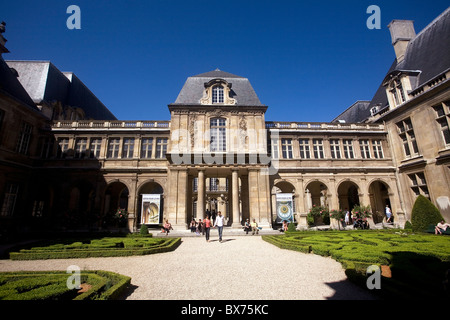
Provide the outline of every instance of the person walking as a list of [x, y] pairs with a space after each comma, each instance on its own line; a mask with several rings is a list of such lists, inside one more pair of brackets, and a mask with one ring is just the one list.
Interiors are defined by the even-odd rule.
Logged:
[[224, 222], [224, 216], [222, 216], [221, 211], [218, 211], [218, 217], [217, 215], [213, 226], [218, 228], [219, 238], [219, 242], [222, 242], [222, 238]]
[[206, 217], [203, 222], [205, 232], [206, 236], [206, 241], [209, 242], [210, 242], [209, 237], [210, 239], [210, 234], [211, 222], [208, 215], [207, 217], [206, 215]]
[[392, 222], [392, 214], [391, 210], [387, 204], [385, 210], [386, 218], [386, 222], [388, 223]]

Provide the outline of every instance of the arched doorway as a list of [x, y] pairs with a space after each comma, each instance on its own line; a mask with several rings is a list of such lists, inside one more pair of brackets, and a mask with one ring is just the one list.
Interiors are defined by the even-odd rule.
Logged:
[[313, 206], [320, 206], [329, 207], [328, 198], [328, 188], [325, 184], [320, 181], [314, 181], [309, 183], [308, 183], [305, 189], [305, 202], [306, 210], [309, 211]]
[[359, 193], [359, 189], [358, 185], [351, 181], [343, 181], [339, 186], [337, 192], [338, 190], [339, 207], [344, 210], [347, 209], [350, 211], [356, 206], [360, 205]]
[[164, 213], [164, 196], [163, 198], [164, 191], [163, 187], [159, 183], [152, 181], [144, 183], [139, 189], [138, 194], [139, 198], [137, 212], [137, 223], [143, 225], [141, 224], [152, 225], [157, 225], [163, 223]]
[[103, 225], [110, 226], [114, 225], [115, 221], [114, 220], [114, 216], [118, 209], [123, 209], [127, 210], [128, 208], [129, 191], [126, 185], [120, 181], [116, 181], [108, 185], [105, 192], [105, 202], [103, 220]]
[[389, 186], [381, 180], [377, 180], [373, 182], [369, 185], [370, 204], [372, 209], [373, 219], [375, 224], [382, 223], [385, 216], [385, 208], [387, 204], [392, 210], [391, 202], [389, 195]]

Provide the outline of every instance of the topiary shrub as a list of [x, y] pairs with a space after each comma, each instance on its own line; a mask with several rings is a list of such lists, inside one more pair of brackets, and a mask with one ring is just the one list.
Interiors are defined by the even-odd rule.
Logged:
[[411, 215], [412, 230], [415, 232], [424, 232], [428, 229], [429, 225], [435, 225], [442, 220], [444, 220], [439, 210], [425, 196], [419, 195], [416, 200], [413, 207]]
[[148, 235], [148, 229], [147, 225], [143, 224], [140, 229], [140, 234], [144, 236]]
[[286, 231], [290, 232], [294, 232], [296, 231], [296, 227], [294, 223], [295, 222], [290, 222], [288, 226], [288, 230]]
[[406, 221], [404, 228], [406, 230], [412, 230], [412, 225], [410, 221]]

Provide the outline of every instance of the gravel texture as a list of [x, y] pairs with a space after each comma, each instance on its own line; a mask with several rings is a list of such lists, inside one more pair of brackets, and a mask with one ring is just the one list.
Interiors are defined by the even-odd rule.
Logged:
[[66, 270], [69, 265], [77, 265], [83, 270], [107, 270], [130, 276], [132, 287], [125, 298], [131, 300], [259, 300], [310, 300], [333, 299], [374, 299], [369, 291], [361, 288], [348, 281], [341, 265], [332, 259], [315, 255], [280, 249], [262, 240], [260, 236], [227, 236], [221, 244], [213, 230], [210, 243], [203, 237], [184, 237], [179, 247], [172, 252], [142, 256], [127, 257], [24, 261], [0, 260], [0, 271]]

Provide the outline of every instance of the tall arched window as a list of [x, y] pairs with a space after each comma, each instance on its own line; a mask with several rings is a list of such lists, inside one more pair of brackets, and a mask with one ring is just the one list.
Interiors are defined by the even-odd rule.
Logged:
[[222, 152], [226, 151], [226, 119], [222, 118], [214, 118], [210, 120], [210, 151], [213, 152]]
[[224, 89], [221, 85], [217, 85], [212, 88], [212, 102], [213, 104], [218, 103], [224, 103]]

